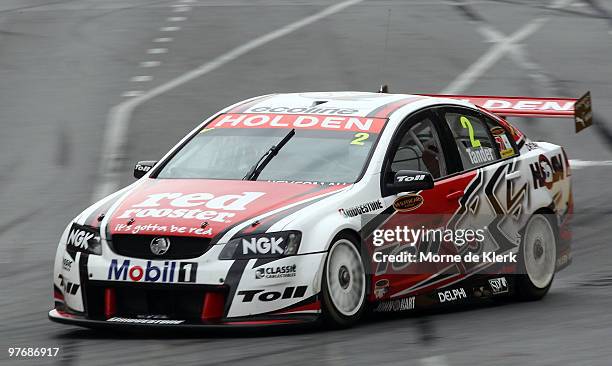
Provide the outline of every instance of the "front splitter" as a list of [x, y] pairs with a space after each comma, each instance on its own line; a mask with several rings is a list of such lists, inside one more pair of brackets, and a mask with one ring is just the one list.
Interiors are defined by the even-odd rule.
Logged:
[[53, 309], [47, 314], [50, 320], [58, 323], [78, 326], [95, 329], [123, 329], [127, 330], [148, 329], [181, 329], [188, 330], [225, 329], [238, 328], [242, 329], [257, 328], [277, 328], [289, 326], [310, 325], [316, 323], [319, 318], [318, 315], [305, 315], [293, 316], [290, 318], [267, 318], [263, 319], [253, 318], [244, 318], [213, 323], [201, 323], [175, 320], [155, 319], [140, 319], [120, 317], [115, 317], [116, 321], [88, 319], [84, 317], [70, 314]]

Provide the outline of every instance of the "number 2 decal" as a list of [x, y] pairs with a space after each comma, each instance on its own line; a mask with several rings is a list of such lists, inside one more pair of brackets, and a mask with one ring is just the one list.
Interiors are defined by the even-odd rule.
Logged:
[[364, 143], [363, 141], [367, 140], [369, 138], [369, 134], [367, 133], [359, 132], [361, 133], [356, 133], [353, 140], [352, 140], [350, 144], [355, 145], [364, 145]]
[[481, 144], [479, 140], [474, 138], [474, 131], [471, 123], [467, 117], [461, 115], [460, 120], [461, 124], [463, 128], [468, 129], [469, 136], [471, 145], [474, 148], [481, 147]]

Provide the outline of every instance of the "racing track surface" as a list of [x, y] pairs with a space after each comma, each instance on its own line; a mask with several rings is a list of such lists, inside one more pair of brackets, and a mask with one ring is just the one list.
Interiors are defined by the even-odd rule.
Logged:
[[[136, 365], [148, 360], [149, 364], [366, 365], [611, 365], [612, 324], [612, 235], [609, 231], [612, 214], [612, 165], [599, 163], [572, 170], [577, 214], [573, 266], [559, 274], [549, 296], [539, 303], [517, 303], [428, 314], [382, 318], [345, 331], [272, 333], [267, 336], [234, 333], [135, 335], [129, 337], [57, 325], [46, 320], [51, 303], [51, 267], [57, 241], [67, 221], [89, 204], [96, 188], [108, 110], [124, 100], [123, 92], [151, 89], [259, 36], [317, 13], [335, 2], [322, 0], [173, 0], [3, 0], [0, 9], [0, 363], [78, 365], [101, 364]], [[125, 158], [119, 168], [122, 184], [129, 183], [133, 161], [158, 158], [201, 119], [226, 105], [251, 96], [273, 92], [323, 90], [376, 90], [383, 81], [389, 83], [391, 91], [435, 93], [450, 88], [464, 93], [546, 96], [578, 96], [587, 90], [592, 90], [598, 126], [574, 135], [572, 122], [559, 120], [516, 120], [517, 125], [532, 137], [565, 145], [572, 160], [612, 161], [612, 17], [612, 1], [535, 1], [527, 0], [457, 2], [449, 1], [372, 0], [361, 2], [254, 49], [208, 73], [146, 101], [135, 109], [127, 128]], [[61, 346], [57, 358], [8, 361], [8, 346]], [[472, 66], [466, 78], [454, 79]]]

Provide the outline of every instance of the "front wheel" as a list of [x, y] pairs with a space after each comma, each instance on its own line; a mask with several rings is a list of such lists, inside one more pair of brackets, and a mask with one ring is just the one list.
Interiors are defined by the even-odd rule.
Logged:
[[348, 236], [341, 235], [335, 239], [329, 251], [324, 268], [322, 279], [322, 297], [323, 319], [327, 325], [336, 328], [349, 327], [358, 321], [365, 309], [366, 279], [364, 265], [360, 253], [354, 240]]
[[551, 219], [546, 215], [540, 214], [536, 214], [531, 217], [526, 226], [523, 242], [521, 246], [522, 268], [525, 273], [518, 276], [518, 297], [523, 300], [531, 301], [543, 298], [549, 290], [552, 284], [555, 272], [557, 249], [557, 238], [555, 229]]

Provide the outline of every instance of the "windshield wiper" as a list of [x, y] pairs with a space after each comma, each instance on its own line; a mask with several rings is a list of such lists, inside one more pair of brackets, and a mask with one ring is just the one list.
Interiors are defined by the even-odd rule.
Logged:
[[252, 167], [249, 171], [243, 178], [243, 180], [248, 180], [255, 181], [263, 170], [268, 164], [277, 154], [282, 148], [295, 134], [295, 129], [292, 129], [278, 144], [271, 147]]

